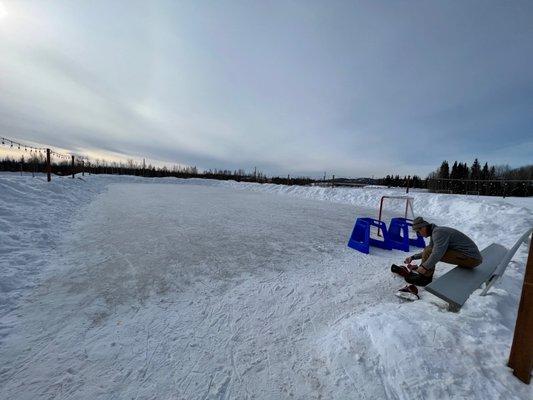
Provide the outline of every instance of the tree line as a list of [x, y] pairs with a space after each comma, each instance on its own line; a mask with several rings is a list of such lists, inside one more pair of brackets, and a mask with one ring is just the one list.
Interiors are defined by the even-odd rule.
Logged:
[[416, 175], [410, 176], [388, 175], [384, 178], [375, 180], [374, 184], [383, 185], [389, 187], [422, 188], [434, 192], [462, 194], [470, 194], [504, 196], [533, 196], [533, 165], [513, 169], [507, 165], [490, 165], [486, 163], [482, 166], [477, 157], [470, 166], [465, 162], [454, 161], [451, 167], [447, 160], [443, 161], [440, 167], [429, 174], [427, 178], [423, 179]]
[[385, 178], [377, 179], [376, 184], [385, 186], [390, 187], [399, 187], [422, 188], [426, 188], [427, 184], [425, 180], [416, 175], [410, 176], [406, 176], [400, 177], [400, 175], [387, 175]]
[[449, 164], [446, 160], [442, 162], [441, 166], [435, 171], [429, 174], [428, 179], [445, 179], [478, 180], [492, 180], [496, 179], [519, 180], [533, 180], [533, 165], [512, 169], [508, 165], [490, 166], [486, 162], [482, 168], [477, 158], [476, 158], [470, 167], [465, 163], [455, 161], [451, 169], [450, 170]]
[[[424, 179], [417, 175], [401, 176], [397, 174], [391, 174], [379, 179], [364, 179], [364, 183], [381, 185], [389, 187], [421, 188], [436, 192], [506, 196], [533, 196], [533, 165], [512, 169], [507, 165], [491, 166], [486, 162], [482, 167], [477, 157], [470, 166], [465, 162], [455, 161], [451, 167], [447, 160], [443, 161], [439, 168], [432, 172]], [[210, 169], [201, 171], [195, 166], [174, 165], [170, 168], [166, 166], [159, 167], [148, 164], [140, 163], [130, 159], [125, 162], [110, 162], [103, 160], [97, 159], [93, 162], [87, 163], [76, 162], [73, 172], [78, 173], [83, 170], [88, 173], [97, 174], [114, 174], [155, 177], [198, 178], [295, 185], [308, 185], [322, 181], [312, 179], [308, 177], [283, 177], [277, 176], [269, 177], [259, 170], [247, 171], [243, 169], [232, 170], [224, 169]], [[43, 154], [34, 154], [29, 157], [22, 156], [18, 159], [6, 157], [0, 161], [0, 171], [46, 172], [46, 161]], [[73, 173], [71, 162], [64, 161], [51, 163], [52, 173], [59, 175], [67, 175]]]
[[429, 174], [427, 181], [427, 187], [430, 191], [439, 192], [504, 196], [529, 196], [533, 195], [533, 165], [530, 165], [518, 168], [512, 168], [507, 165], [491, 166], [486, 162], [482, 167], [477, 157], [470, 167], [465, 163], [455, 161], [451, 168], [447, 160], [443, 161], [440, 167], [436, 170]]
[[[51, 173], [58, 175], [67, 175], [75, 173], [107, 174], [130, 175], [134, 176], [153, 177], [200, 178], [204, 179], [233, 180], [240, 182], [275, 183], [275, 184], [308, 185], [312, 183], [313, 179], [306, 177], [281, 177], [277, 176], [269, 177], [255, 167], [253, 171], [220, 169], [210, 169], [201, 171], [195, 166], [174, 165], [170, 168], [166, 166], [159, 167], [151, 164], [139, 163], [131, 159], [124, 162], [110, 162], [105, 160], [97, 159], [93, 162], [84, 162], [76, 161], [73, 170], [71, 161], [51, 161]], [[46, 160], [43, 154], [36, 154], [29, 157], [22, 156], [18, 159], [7, 157], [0, 160], [0, 171], [45, 173], [47, 167]]]

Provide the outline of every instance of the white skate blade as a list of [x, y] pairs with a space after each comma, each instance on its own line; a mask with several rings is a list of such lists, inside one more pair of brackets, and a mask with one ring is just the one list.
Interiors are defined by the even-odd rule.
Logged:
[[419, 297], [413, 293], [407, 292], [398, 291], [397, 293], [396, 291], [396, 296], [403, 299], [411, 301], [419, 300]]

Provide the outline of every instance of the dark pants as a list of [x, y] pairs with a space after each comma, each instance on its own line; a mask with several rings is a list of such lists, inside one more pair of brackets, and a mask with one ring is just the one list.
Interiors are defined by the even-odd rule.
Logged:
[[[482, 261], [465, 255], [455, 250], [447, 250], [444, 254], [440, 261], [451, 264], [457, 265], [461, 267], [468, 268], [474, 268], [480, 265]], [[432, 251], [432, 247], [428, 246], [423, 250], [422, 257], [422, 264], [428, 259]]]

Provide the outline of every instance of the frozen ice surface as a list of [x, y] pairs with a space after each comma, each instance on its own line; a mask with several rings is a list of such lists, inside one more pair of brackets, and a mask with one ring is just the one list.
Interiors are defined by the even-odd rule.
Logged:
[[[518, 252], [501, 282], [487, 298], [474, 294], [458, 314], [446, 312], [444, 303], [424, 291], [420, 302], [404, 303], [393, 295], [403, 281], [388, 272], [391, 262], [401, 262], [407, 253], [375, 249], [367, 256], [345, 247], [357, 215], [375, 215], [380, 195], [400, 192], [385, 188], [349, 189], [290, 187], [201, 180], [151, 179], [110, 176], [86, 176], [84, 180], [55, 177], [49, 184], [43, 178], [4, 173], [0, 175], [0, 360], [0, 399], [277, 399], [282, 398], [429, 399], [436, 398], [509, 399], [531, 399], [531, 388], [519, 382], [505, 366], [509, 352], [526, 257], [525, 246]], [[505, 199], [431, 194], [415, 191], [415, 211], [437, 222], [454, 226], [473, 236], [482, 248], [493, 241], [509, 246], [533, 223], [533, 204], [523, 201], [516, 204]]]

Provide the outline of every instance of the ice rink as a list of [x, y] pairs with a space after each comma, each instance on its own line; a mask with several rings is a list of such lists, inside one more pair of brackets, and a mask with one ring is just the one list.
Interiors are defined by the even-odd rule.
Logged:
[[[265, 192], [215, 184], [144, 184], [128, 179], [90, 177], [95, 183], [80, 190], [92, 190], [91, 200], [74, 212], [66, 225], [57, 232], [57, 240], [47, 254], [46, 269], [2, 317], [0, 397], [7, 399], [256, 399], [437, 398], [458, 396], [472, 398], [524, 398], [531, 392], [513, 378], [499, 360], [506, 357], [517, 293], [525, 254], [510, 269], [510, 279], [490, 297], [473, 299], [461, 314], [448, 313], [440, 301], [426, 293], [418, 303], [404, 303], [393, 295], [404, 281], [390, 273], [390, 262], [401, 262], [407, 253], [375, 249], [367, 256], [345, 247], [355, 216], [375, 214], [375, 208]], [[17, 179], [10, 175], [4, 188], [12, 188]], [[504, 341], [487, 349], [486, 341]]]

